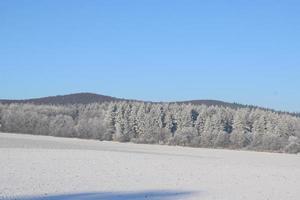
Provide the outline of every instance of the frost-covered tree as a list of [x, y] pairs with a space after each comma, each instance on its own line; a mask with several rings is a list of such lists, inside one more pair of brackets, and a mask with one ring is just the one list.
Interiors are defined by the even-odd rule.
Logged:
[[109, 104], [107, 107], [103, 121], [103, 122], [105, 129], [103, 135], [103, 139], [106, 140], [112, 140], [114, 133], [115, 135], [116, 129], [116, 116], [117, 106], [114, 104]]
[[50, 134], [54, 136], [67, 137], [71, 137], [75, 135], [75, 124], [72, 118], [73, 117], [71, 117], [67, 115], [61, 115], [61, 114], [51, 118], [50, 119], [50, 123], [49, 127], [50, 131]]
[[257, 150], [287, 152], [293, 153], [300, 152], [299, 148], [300, 128], [300, 118], [286, 113], [279, 113], [261, 109], [252, 109], [248, 108], [234, 109], [226, 107], [183, 104], [152, 103], [134, 102], [112, 102], [108, 103], [96, 103], [88, 105], [74, 105], [64, 106], [20, 104], [0, 105], [0, 131], [19, 133], [24, 133], [70, 137], [90, 138], [102, 140], [114, 140], [123, 142], [152, 143], [201, 147], [228, 148], [245, 148]]
[[105, 140], [105, 128], [103, 124], [103, 120], [102, 119], [98, 117], [93, 117], [95, 118], [80, 119], [78, 122], [78, 123], [75, 128], [76, 130], [77, 136], [81, 138], [91, 138], [96, 139]]
[[245, 147], [251, 143], [252, 137], [250, 130], [249, 117], [249, 109], [241, 109], [237, 110], [234, 116], [233, 123], [233, 130], [230, 136], [230, 140], [233, 146], [237, 148], [241, 148]]
[[296, 153], [300, 152], [300, 138], [293, 136], [289, 136], [288, 143], [288, 144], [285, 148], [285, 152], [292, 153]]
[[3, 127], [3, 122], [2, 117], [3, 119], [3, 112], [5, 109], [5, 105], [4, 105], [0, 103], [0, 133], [2, 131]]
[[265, 116], [261, 115], [263, 116], [257, 116], [258, 118], [254, 121], [253, 126], [252, 132], [253, 136], [251, 146], [255, 148], [263, 145], [263, 140], [264, 132], [265, 134], [267, 129], [266, 124], [266, 120]]

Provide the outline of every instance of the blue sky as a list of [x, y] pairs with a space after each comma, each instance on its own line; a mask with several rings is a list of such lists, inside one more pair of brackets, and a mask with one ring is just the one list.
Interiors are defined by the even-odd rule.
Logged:
[[259, 105], [282, 110], [300, 111], [300, 1], [242, 0], [237, 1], [159, 0], [101, 0], [97, 1], [55, 0], [42, 1], [36, 0], [0, 1], [0, 98], [18, 99], [79, 92], [92, 92], [126, 98], [161, 101], [196, 99], [213, 99]]

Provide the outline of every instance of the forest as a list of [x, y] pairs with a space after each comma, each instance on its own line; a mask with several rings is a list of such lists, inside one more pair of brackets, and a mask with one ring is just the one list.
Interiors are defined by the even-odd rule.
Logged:
[[0, 104], [0, 131], [4, 132], [54, 136], [61, 137], [71, 137], [112, 141], [154, 144], [174, 145], [196, 147], [237, 149], [261, 151], [295, 153], [300, 153], [300, 118], [286, 113], [281, 113], [255, 108], [232, 108], [221, 106], [214, 106], [168, 103], [155, 103], [133, 102], [126, 101], [122, 102], [114, 102], [96, 103], [85, 105], [81, 104], [73, 105], [44, 105], [22, 104]]

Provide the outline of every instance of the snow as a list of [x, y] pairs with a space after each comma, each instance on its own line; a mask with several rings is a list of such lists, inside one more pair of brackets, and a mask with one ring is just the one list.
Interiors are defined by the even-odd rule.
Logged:
[[230, 200], [268, 200], [296, 200], [300, 199], [300, 155], [224, 150], [203, 149], [178, 147], [109, 142], [99, 142], [101, 141], [14, 134], [0, 133], [0, 199], [32, 199], [57, 200], [61, 199], [108, 200], [140, 199], [161, 200], [181, 199], [188, 200], [211, 200], [215, 199]]

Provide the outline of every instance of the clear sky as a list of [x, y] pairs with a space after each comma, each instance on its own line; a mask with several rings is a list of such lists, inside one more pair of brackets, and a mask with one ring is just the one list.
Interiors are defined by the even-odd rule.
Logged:
[[89, 0], [47, 0], [2, 0], [0, 4], [0, 98], [18, 99], [79, 92], [91, 92], [125, 98], [159, 101], [198, 99], [213, 99], [257, 105], [288, 111], [300, 111], [300, 1], [284, 0], [180, 0]]

